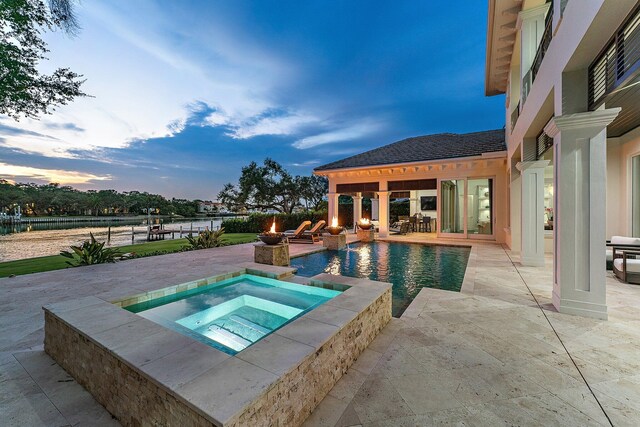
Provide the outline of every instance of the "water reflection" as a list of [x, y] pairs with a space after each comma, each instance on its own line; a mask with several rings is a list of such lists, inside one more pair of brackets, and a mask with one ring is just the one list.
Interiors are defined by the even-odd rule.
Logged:
[[353, 245], [350, 250], [320, 252], [292, 260], [292, 266], [298, 268], [298, 275], [310, 277], [322, 272], [340, 275], [365, 278], [392, 283], [392, 308], [394, 317], [400, 316], [423, 287], [429, 287], [455, 291], [459, 291], [463, 280], [469, 254], [470, 248], [400, 243], [376, 242], [374, 243]]

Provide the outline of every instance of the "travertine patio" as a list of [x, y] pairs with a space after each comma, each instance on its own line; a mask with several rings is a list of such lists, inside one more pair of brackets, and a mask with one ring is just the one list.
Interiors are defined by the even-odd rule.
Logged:
[[[609, 425], [608, 416], [614, 425], [640, 425], [640, 288], [608, 278], [609, 321], [598, 321], [556, 313], [550, 302], [552, 272], [547, 268], [522, 268], [512, 261], [508, 252], [498, 245], [477, 243], [472, 254], [472, 267], [462, 294], [425, 288], [400, 319], [393, 319], [309, 418], [306, 425], [507, 425]], [[89, 295], [107, 299], [126, 290], [137, 291], [136, 284], [153, 282], [159, 287], [209, 275], [221, 265], [251, 261], [252, 245], [237, 246], [148, 258], [120, 263], [0, 279], [0, 410], [4, 425], [117, 425], [110, 415], [42, 351], [43, 304]], [[315, 249], [309, 245], [296, 245], [294, 250], [304, 252]]]

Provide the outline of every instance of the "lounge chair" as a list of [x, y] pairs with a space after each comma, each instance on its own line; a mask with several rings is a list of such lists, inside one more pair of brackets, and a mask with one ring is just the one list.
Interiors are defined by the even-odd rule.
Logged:
[[320, 220], [309, 230], [303, 231], [303, 239], [310, 239], [314, 243], [320, 241], [320, 236], [326, 224], [326, 221]]
[[[622, 256], [613, 259], [613, 271], [617, 278], [625, 282], [635, 284], [640, 284], [640, 259], [636, 259], [640, 256], [640, 250], [623, 250], [619, 252]], [[614, 248], [614, 253], [616, 252]]]
[[[283, 233], [288, 240], [290, 242], [294, 243], [304, 239], [303, 235], [304, 235], [305, 230], [311, 226], [311, 221], [306, 220], [302, 222], [299, 227], [295, 230], [288, 230]], [[313, 243], [313, 241], [309, 239], [306, 239], [307, 241], [303, 243]]]
[[[607, 242], [606, 246], [607, 246], [606, 252], [607, 270], [612, 269], [614, 259], [622, 257], [621, 251], [623, 250], [640, 251], [640, 238], [629, 237], [619, 236], [612, 236], [611, 240]], [[630, 256], [630, 258], [637, 258], [634, 256]]]

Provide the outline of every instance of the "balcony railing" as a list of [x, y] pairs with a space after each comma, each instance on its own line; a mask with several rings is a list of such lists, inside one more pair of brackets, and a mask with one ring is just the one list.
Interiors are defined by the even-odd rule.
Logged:
[[551, 5], [545, 19], [545, 28], [542, 37], [532, 64], [531, 71], [532, 74], [531, 79], [532, 83], [534, 82], [541, 65], [544, 57], [547, 51], [553, 36], [553, 3]]
[[549, 137], [543, 130], [536, 139], [536, 160], [542, 159], [547, 150], [553, 147], [554, 142], [553, 138]]
[[521, 92], [521, 104], [523, 106], [531, 89], [553, 36], [553, 2], [547, 1], [551, 3], [545, 18], [545, 28], [541, 40], [539, 44], [530, 69], [525, 75], [522, 81]]
[[640, 70], [640, 4], [635, 9], [612, 38], [589, 68], [589, 110], [595, 110], [604, 102], [606, 97], [635, 76]]
[[511, 121], [510, 119], [511, 127], [511, 131], [512, 133], [514, 129], [516, 124], [519, 117], [520, 109], [520, 102], [518, 102], [518, 103], [513, 111], [512, 110], [511, 117]]

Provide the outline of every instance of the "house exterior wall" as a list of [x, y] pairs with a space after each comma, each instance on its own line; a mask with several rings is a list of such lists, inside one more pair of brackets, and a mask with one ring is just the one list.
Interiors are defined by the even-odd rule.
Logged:
[[[489, 38], [487, 62], [487, 94], [507, 93], [506, 117], [510, 120], [512, 111], [519, 113], [513, 124], [508, 122], [506, 137], [508, 150], [507, 164], [511, 167], [510, 173], [514, 176], [513, 166], [537, 160], [531, 144], [544, 133], [553, 140], [552, 157], [554, 184], [554, 211], [553, 238], [554, 268], [552, 302], [560, 312], [607, 319], [604, 242], [614, 234], [631, 235], [631, 158], [640, 151], [638, 128], [618, 138], [607, 138], [607, 129], [620, 113], [621, 108], [605, 104], [594, 110], [589, 107], [589, 68], [638, 4], [637, 0], [555, 0], [545, 6], [534, 0], [523, 0], [514, 28], [504, 22], [504, 16], [512, 14], [514, 2], [510, 0], [489, 0]], [[542, 224], [537, 221], [524, 222], [518, 231], [512, 214], [510, 233], [506, 240], [516, 253], [539, 239]], [[519, 190], [522, 200], [540, 192], [539, 184], [522, 181]], [[515, 40], [509, 57], [496, 57], [497, 46], [508, 52], [507, 40]], [[518, 188], [511, 182], [511, 212], [517, 212], [513, 205]], [[532, 34], [539, 30], [542, 23], [546, 30], [539, 42]], [[540, 15], [539, 10], [544, 6], [554, 15]], [[531, 214], [522, 210], [519, 218], [531, 218]], [[536, 60], [530, 61], [530, 52], [536, 52]]]
[[[516, 45], [513, 53], [507, 87], [506, 120], [506, 135], [509, 165], [529, 156], [526, 141], [539, 135], [551, 117], [585, 111], [587, 100], [586, 84], [587, 68], [636, 4], [636, 0], [570, 0], [564, 3], [565, 11], [561, 12], [561, 2], [553, 2], [553, 37], [534, 81], [524, 103], [521, 102], [521, 63], [522, 47], [521, 30], [517, 32]], [[607, 210], [606, 229], [607, 239], [616, 234], [630, 235], [631, 222], [630, 179], [631, 158], [638, 150], [640, 136], [637, 129], [619, 138], [610, 138], [607, 147]], [[517, 227], [507, 228], [506, 244], [517, 253], [521, 240]], [[539, 1], [525, 1], [522, 6], [524, 11], [541, 7]], [[518, 106], [520, 102], [520, 113], [515, 126], [511, 128], [511, 114]], [[512, 205], [518, 201], [511, 191], [511, 210], [518, 215], [520, 207]], [[517, 178], [518, 173], [510, 172]]]

